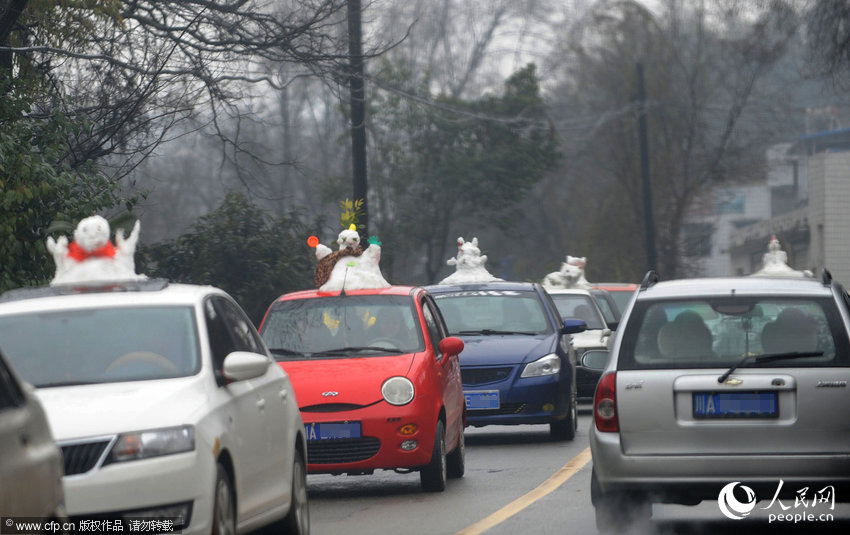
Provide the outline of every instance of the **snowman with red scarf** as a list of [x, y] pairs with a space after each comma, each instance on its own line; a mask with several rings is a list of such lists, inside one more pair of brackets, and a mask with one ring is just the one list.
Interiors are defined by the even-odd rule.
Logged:
[[134, 255], [141, 224], [136, 220], [132, 231], [128, 237], [124, 235], [123, 229], [117, 229], [115, 238], [116, 246], [110, 240], [110, 229], [108, 221], [101, 216], [97, 215], [81, 219], [73, 233], [74, 241], [69, 243], [67, 237], [62, 236], [55, 240], [51, 237], [47, 238], [46, 247], [53, 257], [56, 267], [56, 273], [50, 285], [104, 281], [142, 280], [147, 277], [135, 273]]

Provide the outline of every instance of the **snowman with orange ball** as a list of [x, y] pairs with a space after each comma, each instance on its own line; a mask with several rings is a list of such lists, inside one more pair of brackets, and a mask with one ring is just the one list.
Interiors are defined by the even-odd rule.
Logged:
[[315, 254], [318, 261], [313, 280], [320, 291], [339, 291], [345, 289], [379, 288], [391, 286], [383, 276], [380, 269], [381, 242], [374, 236], [370, 237], [368, 241], [369, 246], [364, 250], [360, 245], [360, 237], [355, 224], [351, 224], [348, 228], [340, 232], [337, 239], [338, 250], [334, 251], [329, 247], [320, 243], [316, 236], [310, 236], [307, 241], [308, 245], [315, 249]]

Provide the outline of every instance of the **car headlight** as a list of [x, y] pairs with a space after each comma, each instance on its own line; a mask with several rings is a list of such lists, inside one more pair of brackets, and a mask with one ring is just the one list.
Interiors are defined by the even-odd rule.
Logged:
[[557, 354], [549, 354], [533, 362], [527, 364], [524, 369], [521, 375], [522, 378], [544, 376], [553, 375], [559, 373], [561, 365], [561, 361]]
[[120, 462], [143, 459], [195, 450], [194, 429], [191, 425], [120, 434], [111, 450], [106, 462]]
[[399, 406], [404, 405], [412, 401], [414, 396], [414, 385], [410, 380], [404, 377], [398, 376], [386, 380], [381, 387], [381, 392], [385, 400], [390, 404]]

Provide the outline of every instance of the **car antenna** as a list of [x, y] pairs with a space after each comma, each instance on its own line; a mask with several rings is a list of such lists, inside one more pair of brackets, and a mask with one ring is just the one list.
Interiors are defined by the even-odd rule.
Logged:
[[344, 273], [344, 277], [341, 290], [340, 292], [340, 296], [344, 296], [346, 295], [345, 290], [345, 285], [347, 278], [348, 269], [354, 265], [353, 261], [346, 264], [346, 268]]

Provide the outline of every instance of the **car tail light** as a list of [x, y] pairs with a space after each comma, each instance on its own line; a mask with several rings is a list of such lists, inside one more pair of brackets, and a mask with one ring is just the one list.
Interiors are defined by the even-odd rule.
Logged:
[[616, 372], [611, 372], [602, 376], [596, 388], [594, 399], [594, 419], [597, 430], [604, 432], [619, 432], [616, 403]]

